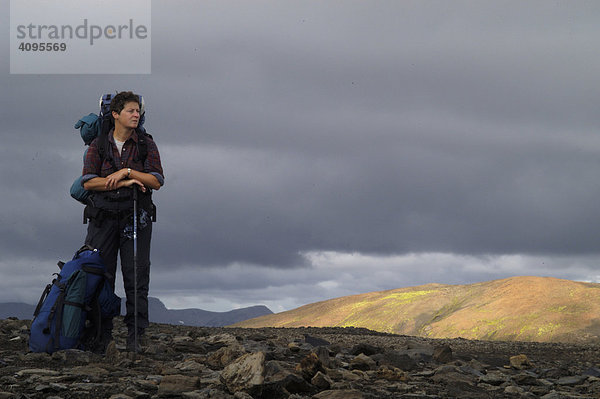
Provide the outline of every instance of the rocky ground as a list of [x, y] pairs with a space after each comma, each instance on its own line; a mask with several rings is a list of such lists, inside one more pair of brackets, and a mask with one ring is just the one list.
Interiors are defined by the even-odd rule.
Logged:
[[116, 323], [115, 340], [104, 356], [76, 350], [61, 351], [52, 355], [27, 352], [28, 321], [0, 319], [0, 399], [45, 398], [49, 399], [88, 398], [203, 398], [231, 399], [274, 398], [306, 399], [467, 398], [600, 398], [600, 347], [592, 345], [551, 344], [471, 341], [459, 339], [437, 340], [382, 334], [362, 329], [346, 328], [242, 329], [193, 327], [152, 324], [148, 331], [143, 353], [133, 354], [125, 351], [126, 330], [120, 320]]

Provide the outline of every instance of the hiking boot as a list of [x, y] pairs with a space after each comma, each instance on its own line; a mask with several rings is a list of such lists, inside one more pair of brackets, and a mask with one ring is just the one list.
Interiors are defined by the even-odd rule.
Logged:
[[113, 342], [112, 330], [105, 330], [101, 332], [100, 337], [96, 338], [85, 337], [82, 339], [83, 347], [84, 349], [96, 354], [104, 355], [107, 347], [112, 340]]
[[131, 352], [140, 353], [142, 350], [141, 345], [139, 341], [139, 336], [138, 339], [137, 346], [135, 345], [134, 338], [131, 338], [131, 339], [128, 337], [126, 345], [126, 351]]
[[103, 335], [99, 341], [92, 347], [92, 352], [98, 354], [104, 355], [106, 351], [106, 349], [109, 344], [113, 339], [112, 334], [110, 335]]
[[135, 342], [135, 334], [133, 329], [129, 330], [126, 345], [126, 350], [130, 352], [142, 352], [142, 346], [146, 346], [144, 334], [144, 329], [138, 329], [137, 342], [137, 348]]

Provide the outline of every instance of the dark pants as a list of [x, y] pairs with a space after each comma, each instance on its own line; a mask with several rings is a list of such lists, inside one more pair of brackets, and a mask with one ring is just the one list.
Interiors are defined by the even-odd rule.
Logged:
[[[99, 223], [93, 220], [89, 220], [87, 235], [85, 243], [100, 250], [100, 254], [111, 277], [110, 283], [114, 292], [117, 264], [117, 254], [120, 252], [121, 268], [126, 296], [126, 315], [124, 321], [130, 330], [134, 329], [135, 321], [134, 317], [135, 309], [134, 299], [135, 295], [133, 259], [133, 240], [122, 237], [123, 230], [128, 222], [128, 218], [109, 218], [103, 220]], [[144, 330], [149, 324], [148, 315], [148, 294], [150, 274], [150, 246], [152, 231], [152, 223], [148, 223], [146, 227], [138, 230], [137, 237], [137, 321], [138, 329]], [[109, 320], [106, 327], [112, 331], [112, 320]]]

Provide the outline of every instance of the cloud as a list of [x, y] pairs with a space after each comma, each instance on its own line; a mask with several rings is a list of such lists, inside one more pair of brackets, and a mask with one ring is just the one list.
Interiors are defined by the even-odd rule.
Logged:
[[[0, 61], [0, 116], [1, 120], [0, 183], [3, 187], [0, 216], [0, 273], [14, 273], [35, 286], [27, 268], [15, 269], [10, 265], [21, 260], [47, 266], [36, 276], [43, 285], [56, 260], [70, 257], [86, 237], [79, 204], [67, 197], [70, 184], [81, 170], [82, 142], [72, 126], [79, 117], [96, 111], [99, 95], [128, 88], [144, 95], [148, 111], [146, 125], [160, 147], [166, 179], [165, 186], [153, 195], [159, 211], [152, 245], [153, 289], [178, 306], [197, 300], [217, 308], [262, 302], [282, 309], [327, 297], [429, 282], [458, 283], [512, 275], [550, 273], [568, 278], [591, 279], [598, 248], [595, 238], [600, 219], [596, 204], [600, 189], [596, 183], [599, 153], [596, 72], [600, 66], [595, 3], [486, 4], [431, 2], [345, 2], [343, 7], [337, 2], [246, 2], [194, 3], [175, 1], [153, 4], [152, 75], [61, 76], [9, 75], [8, 60]], [[3, 2], [0, 20], [8, 23], [8, 5]], [[8, 50], [9, 38], [2, 38], [0, 48]]]
[[189, 308], [201, 304], [204, 309], [222, 311], [254, 304], [263, 304], [276, 312], [292, 309], [305, 304], [349, 295], [436, 283], [454, 285], [469, 284], [521, 275], [549, 276], [579, 281], [598, 282], [600, 278], [596, 270], [599, 256], [526, 256], [522, 255], [482, 256], [459, 255], [448, 253], [413, 253], [391, 256], [379, 256], [328, 251], [303, 254], [310, 267], [290, 269], [271, 269], [249, 264], [233, 264], [224, 268], [195, 269], [191, 266], [174, 272], [162, 271], [153, 272], [153, 281], [160, 280], [162, 287], [173, 287], [169, 289], [158, 289], [154, 291], [172, 308]]

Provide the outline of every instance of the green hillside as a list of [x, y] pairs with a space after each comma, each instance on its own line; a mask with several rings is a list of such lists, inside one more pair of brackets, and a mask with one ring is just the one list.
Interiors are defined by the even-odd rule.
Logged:
[[505, 279], [466, 285], [448, 285], [434, 284], [369, 293], [332, 299], [303, 306], [293, 310], [248, 320], [234, 325], [241, 327], [293, 327], [310, 326], [363, 327], [377, 331], [434, 338], [457, 338], [493, 340], [511, 340], [545, 342], [596, 342], [600, 333], [600, 284], [579, 282], [545, 277], [514, 277]]

